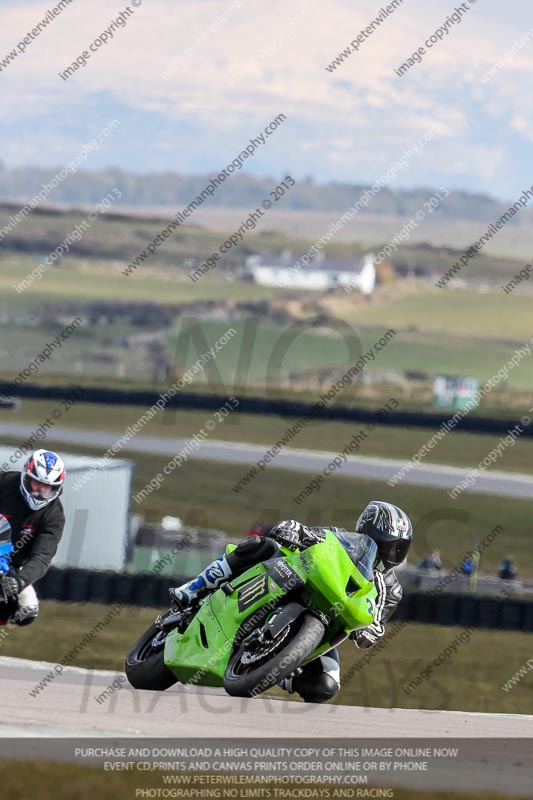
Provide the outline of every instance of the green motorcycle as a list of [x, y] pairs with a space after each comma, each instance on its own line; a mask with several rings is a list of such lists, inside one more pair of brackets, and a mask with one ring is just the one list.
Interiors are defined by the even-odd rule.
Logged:
[[[346, 532], [341, 534], [326, 530], [326, 540], [296, 552], [280, 546], [283, 556], [262, 562], [224, 583], [193, 606], [184, 610], [173, 607], [145, 631], [127, 655], [125, 669], [129, 682], [135, 689], [164, 690], [176, 683], [224, 688], [229, 695], [240, 697], [252, 697], [274, 686], [298, 668], [335, 648], [354, 630], [371, 624], [374, 620], [377, 593], [373, 581], [373, 567], [377, 554], [376, 542], [364, 535]], [[227, 545], [226, 554], [234, 549], [236, 545]]]

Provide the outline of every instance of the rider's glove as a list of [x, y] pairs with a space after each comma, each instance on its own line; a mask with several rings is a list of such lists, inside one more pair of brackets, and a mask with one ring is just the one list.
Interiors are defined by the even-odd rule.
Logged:
[[375, 645], [384, 634], [384, 627], [380, 624], [374, 624], [352, 632], [349, 637], [359, 649], [366, 649]]
[[310, 536], [314, 536], [308, 528], [295, 520], [285, 520], [276, 525], [270, 530], [268, 535], [279, 543], [291, 550], [295, 550], [302, 546], [308, 546], [311, 542], [307, 541]]
[[315, 544], [325, 541], [325, 534], [316, 533], [306, 526], [302, 526], [303, 532], [301, 538], [301, 546], [305, 547], [309, 547]]
[[301, 536], [301, 532], [304, 527], [302, 524], [295, 520], [286, 520], [281, 522], [272, 528], [269, 533], [269, 536], [279, 543], [291, 550], [296, 550], [300, 546]]
[[22, 586], [18, 577], [7, 575], [2, 575], [0, 578], [0, 589], [7, 600], [16, 598], [21, 590]]

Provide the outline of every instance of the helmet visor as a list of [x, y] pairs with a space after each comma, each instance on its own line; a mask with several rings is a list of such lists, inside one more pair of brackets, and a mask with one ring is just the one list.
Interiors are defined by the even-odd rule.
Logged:
[[60, 488], [42, 482], [26, 474], [24, 477], [24, 485], [27, 492], [34, 498], [39, 501], [51, 501], [59, 494]]
[[380, 555], [384, 565], [389, 568], [401, 564], [407, 556], [410, 547], [411, 541], [406, 539], [395, 539], [393, 540], [380, 543], [379, 548]]

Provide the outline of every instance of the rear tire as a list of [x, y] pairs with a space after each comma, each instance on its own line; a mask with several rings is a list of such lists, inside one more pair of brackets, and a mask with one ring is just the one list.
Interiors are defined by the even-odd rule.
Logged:
[[130, 683], [134, 688], [155, 691], [163, 691], [177, 683], [177, 679], [164, 663], [164, 644], [157, 648], [152, 648], [151, 643], [160, 630], [154, 623], [140, 637], [127, 655], [125, 666], [125, 672]]
[[325, 629], [323, 623], [316, 617], [309, 613], [305, 613], [289, 624], [289, 633], [280, 640], [281, 649], [253, 668], [249, 663], [243, 663], [243, 659], [249, 652], [246, 645], [241, 644], [229, 660], [224, 676], [223, 685], [226, 692], [232, 696], [241, 697], [253, 697], [272, 687], [296, 670], [321, 642]]

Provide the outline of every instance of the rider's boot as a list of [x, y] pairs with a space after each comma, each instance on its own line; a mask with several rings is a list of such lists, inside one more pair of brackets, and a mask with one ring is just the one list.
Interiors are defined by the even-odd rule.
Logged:
[[226, 556], [221, 556], [205, 568], [197, 578], [178, 587], [170, 590], [170, 594], [180, 608], [187, 608], [198, 598], [215, 589], [230, 578], [240, 574], [251, 566], [274, 556], [279, 552], [276, 544], [272, 539], [261, 537], [257, 535], [252, 535], [241, 541], [237, 547]]
[[225, 556], [220, 556], [203, 570], [198, 577], [180, 586], [170, 590], [171, 595], [179, 607], [185, 608], [191, 605], [196, 599], [217, 588], [222, 583], [227, 580], [232, 576], [233, 572]]

